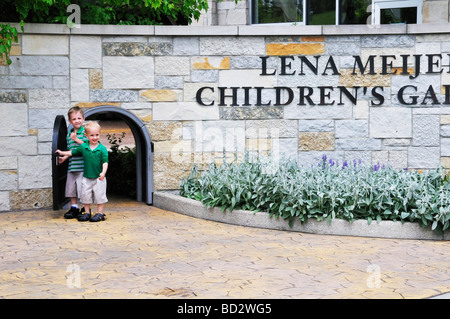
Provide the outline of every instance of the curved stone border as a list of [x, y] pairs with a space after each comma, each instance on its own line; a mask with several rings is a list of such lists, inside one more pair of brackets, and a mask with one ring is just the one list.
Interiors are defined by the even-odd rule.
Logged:
[[263, 212], [255, 213], [250, 211], [240, 210], [226, 211], [222, 212], [220, 208], [206, 208], [201, 202], [183, 197], [173, 192], [155, 192], [153, 195], [153, 205], [159, 208], [186, 215], [199, 218], [236, 225], [269, 229], [301, 232], [306, 233], [328, 235], [338, 235], [385, 238], [411, 239], [430, 240], [450, 240], [450, 232], [446, 232], [442, 235], [438, 235], [430, 229], [423, 229], [419, 224], [406, 222], [405, 223], [390, 221], [373, 222], [369, 225], [366, 220], [357, 220], [352, 223], [338, 219], [332, 220], [329, 226], [326, 221], [319, 222], [313, 219], [302, 225], [299, 220], [295, 220], [292, 228], [289, 226], [287, 221], [280, 218], [270, 218], [267, 213]]

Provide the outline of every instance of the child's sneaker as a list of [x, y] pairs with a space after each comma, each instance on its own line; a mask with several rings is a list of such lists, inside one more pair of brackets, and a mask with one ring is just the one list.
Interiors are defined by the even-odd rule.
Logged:
[[69, 219], [77, 218], [80, 213], [80, 210], [78, 208], [71, 206], [73, 207], [70, 207], [69, 211], [68, 211], [64, 214], [64, 218]]
[[97, 213], [92, 217], [90, 219], [91, 222], [95, 222], [104, 221], [105, 219], [105, 214]]
[[84, 212], [77, 216], [78, 221], [86, 221], [90, 220], [91, 216], [91, 214], [86, 212]]

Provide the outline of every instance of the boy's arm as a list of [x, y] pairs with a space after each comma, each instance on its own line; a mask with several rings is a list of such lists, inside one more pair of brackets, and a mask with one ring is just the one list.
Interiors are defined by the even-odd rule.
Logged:
[[56, 153], [60, 156], [72, 156], [72, 151], [62, 151], [58, 149], [57, 151], [56, 149]]
[[108, 163], [106, 162], [102, 164], [102, 171], [99, 176], [99, 180], [103, 180], [106, 174], [108, 167]]
[[101, 159], [102, 163], [102, 171], [100, 174], [99, 179], [102, 180], [103, 180], [106, 174], [108, 167], [108, 163], [109, 161], [108, 156], [108, 152], [106, 148], [104, 146], [102, 150], [102, 155]]
[[74, 141], [79, 145], [81, 145], [89, 140], [86, 138], [81, 139], [79, 137], [78, 139], [77, 133], [73, 132], [70, 134], [70, 138]]
[[58, 164], [61, 164], [69, 158], [68, 156], [58, 156]]

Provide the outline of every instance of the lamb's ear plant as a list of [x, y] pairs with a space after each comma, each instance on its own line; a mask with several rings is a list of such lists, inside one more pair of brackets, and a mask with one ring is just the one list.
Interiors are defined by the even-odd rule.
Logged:
[[269, 216], [279, 217], [288, 220], [290, 224], [297, 218], [303, 223], [311, 219], [331, 221], [336, 218], [352, 222], [358, 219], [365, 219], [369, 224], [373, 221], [379, 222], [384, 220], [416, 222], [437, 232], [446, 231], [450, 225], [450, 188], [449, 177], [442, 168], [423, 172], [395, 169], [388, 165], [366, 166], [355, 160], [339, 163], [324, 156], [316, 165], [304, 166], [300, 165], [294, 160], [282, 158], [275, 164], [266, 158], [260, 157], [252, 157], [247, 154], [242, 162], [236, 161], [219, 165], [211, 164], [207, 170], [201, 171], [195, 166], [187, 177], [182, 180], [180, 187], [180, 195], [198, 200], [208, 207], [221, 207], [222, 211], [237, 209], [268, 212]]

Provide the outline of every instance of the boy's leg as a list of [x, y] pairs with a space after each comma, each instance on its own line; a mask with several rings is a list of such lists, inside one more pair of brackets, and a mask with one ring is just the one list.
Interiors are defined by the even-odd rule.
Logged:
[[97, 222], [105, 220], [105, 213], [104, 215], [103, 210], [104, 204], [97, 204], [97, 206], [98, 212], [90, 218], [90, 221], [93, 222]]
[[75, 197], [75, 203], [74, 205], [71, 197], [71, 205], [68, 211], [64, 214], [64, 218], [69, 219], [77, 218], [80, 212], [80, 211], [76, 204], [77, 202]]
[[97, 205], [98, 213], [91, 217], [90, 221], [97, 222], [103, 220], [105, 220], [104, 208], [104, 204], [108, 201], [106, 195], [106, 178], [104, 178], [102, 182], [98, 179], [96, 180], [96, 184], [94, 188], [93, 187], [94, 197]]
[[67, 178], [65, 192], [65, 196], [70, 198], [71, 208], [64, 214], [64, 218], [69, 219], [77, 218], [80, 212], [79, 211], [77, 203], [77, 193], [78, 189], [77, 184], [78, 175], [77, 172], [68, 172], [67, 174]]
[[84, 205], [85, 209], [86, 210], [77, 217], [78, 221], [87, 221], [89, 220], [91, 216], [90, 209], [90, 204], [86, 204], [86, 202]]
[[94, 185], [91, 180], [91, 179], [83, 177], [82, 180], [82, 185], [81, 198], [80, 196], [81, 201], [84, 205], [85, 209], [85, 212], [78, 216], [78, 221], [86, 221], [90, 219], [91, 215], [90, 211], [90, 207], [92, 202], [92, 189]]
[[[77, 199], [81, 199], [82, 189], [82, 185], [83, 171], [81, 171], [76, 173], [77, 175], [76, 180], [76, 184], [77, 198], [75, 198], [75, 201], [77, 201]], [[84, 212], [85, 210], [83, 204], [81, 210], [80, 208], [80, 213]]]

